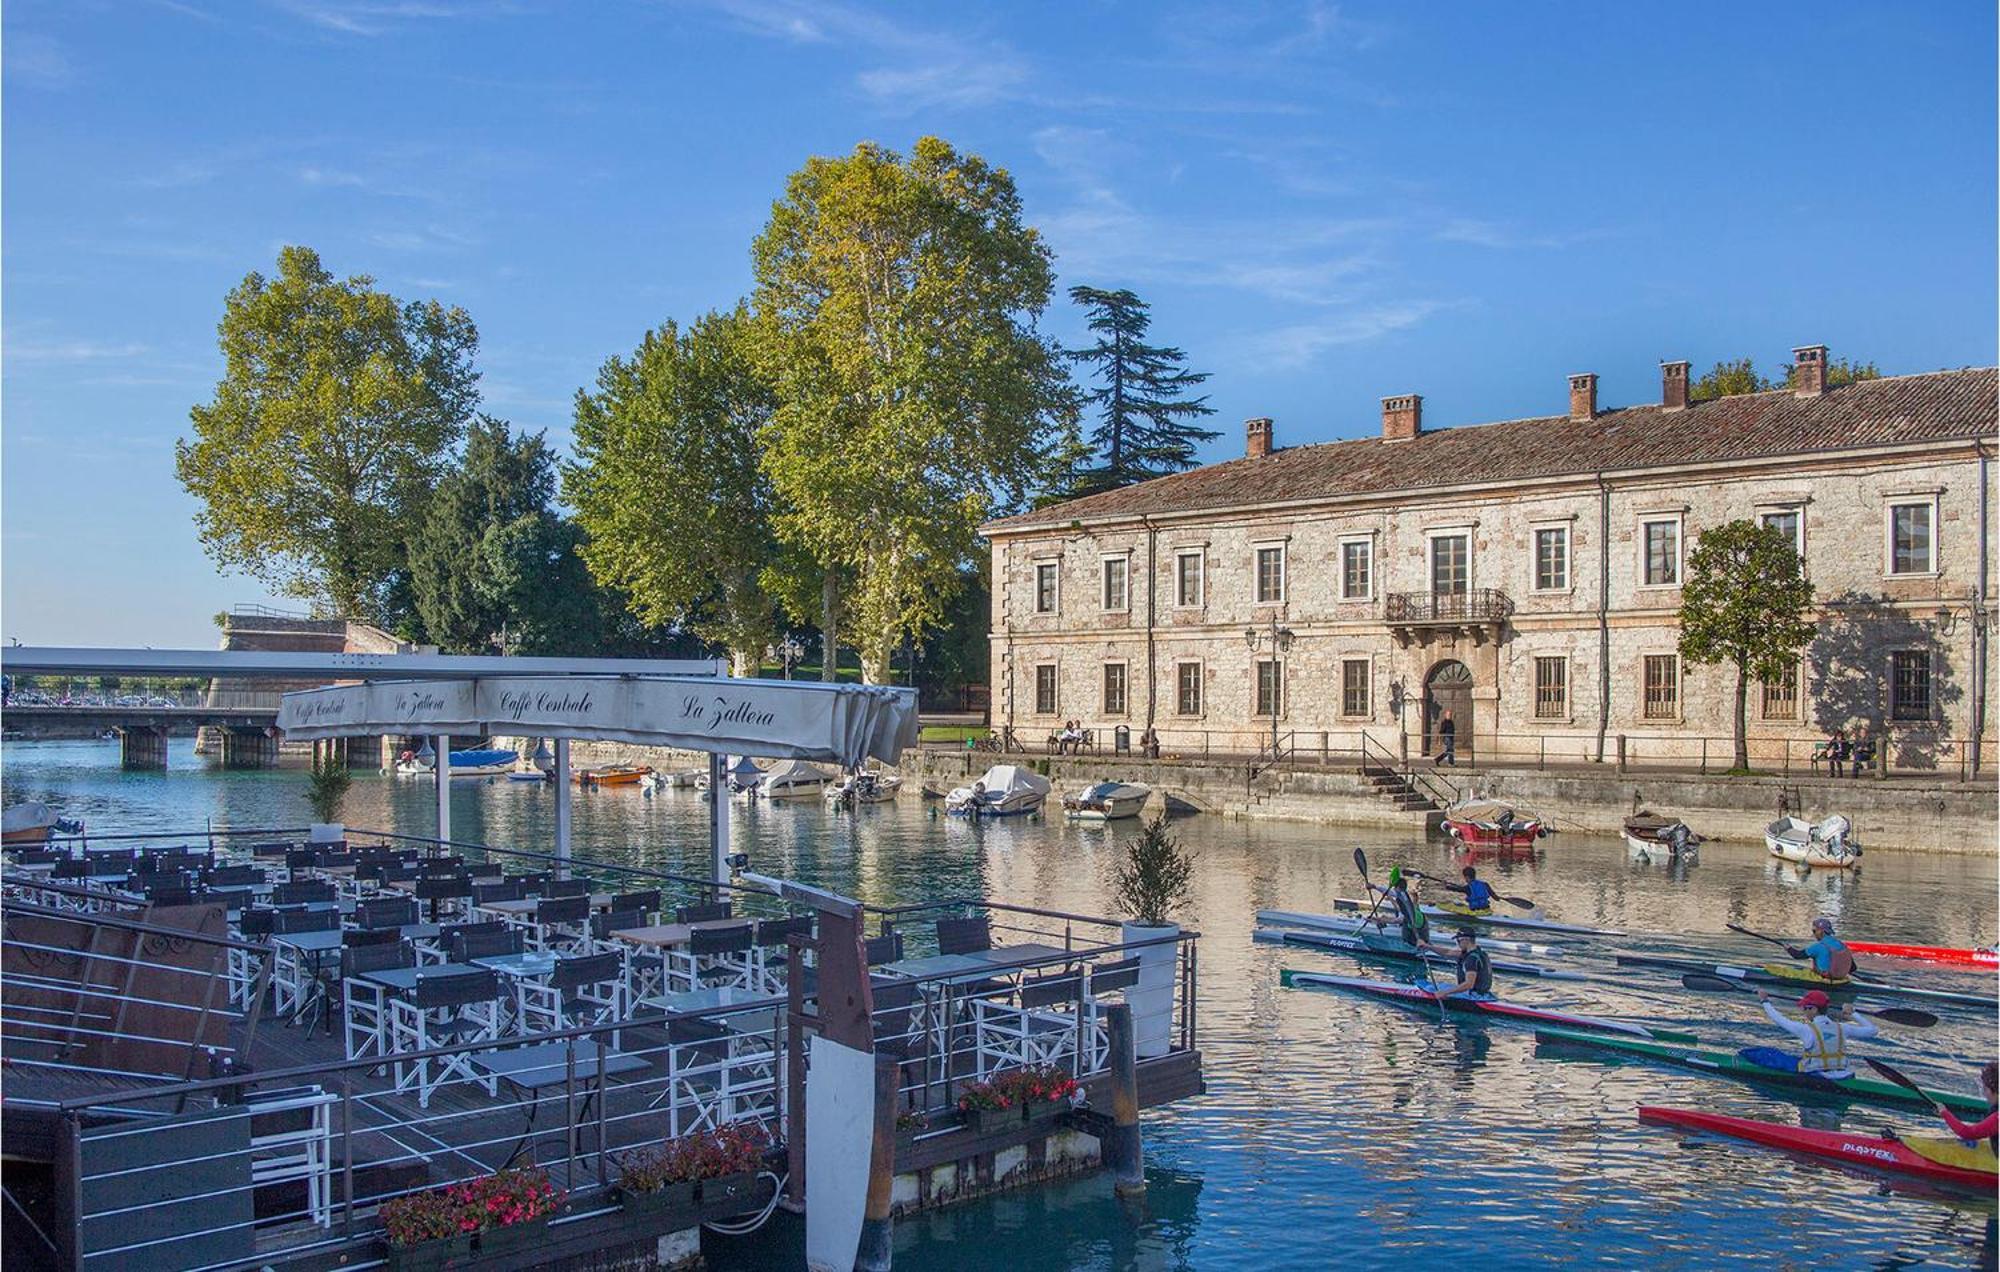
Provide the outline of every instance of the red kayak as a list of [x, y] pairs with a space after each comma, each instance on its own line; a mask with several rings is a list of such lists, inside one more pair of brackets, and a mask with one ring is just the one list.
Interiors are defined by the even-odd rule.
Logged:
[[[1996, 1186], [1996, 1171], [1949, 1164], [1923, 1155], [1902, 1140], [1836, 1131], [1820, 1131], [1759, 1120], [1678, 1108], [1647, 1106], [1639, 1108], [1639, 1120], [1722, 1135], [1818, 1158], [1938, 1183], [1977, 1189], [1991, 1196]], [[1925, 1138], [1920, 1142], [1942, 1145], [1939, 1151], [1972, 1159], [1977, 1150], [1962, 1149], [1957, 1140]]]
[[1983, 967], [2000, 967], [2000, 950], [1990, 947], [1972, 949], [1896, 943], [1860, 942], [1849, 941], [1845, 943], [1853, 953]]

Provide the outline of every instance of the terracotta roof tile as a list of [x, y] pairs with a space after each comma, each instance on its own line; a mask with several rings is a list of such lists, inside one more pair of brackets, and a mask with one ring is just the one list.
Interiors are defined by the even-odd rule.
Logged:
[[1587, 422], [1560, 416], [1438, 429], [1398, 443], [1375, 437], [1282, 449], [1262, 458], [1233, 460], [993, 521], [988, 531], [1016, 531], [1077, 520], [1158, 515], [1245, 505], [1386, 493], [1476, 482], [1499, 482], [1733, 460], [1748, 460], [1885, 445], [1990, 437], [1996, 431], [1996, 370], [1976, 368], [1858, 382], [1833, 389], [1818, 398], [1802, 398], [1785, 391], [1721, 398], [1672, 413], [1655, 404], [1605, 411]]

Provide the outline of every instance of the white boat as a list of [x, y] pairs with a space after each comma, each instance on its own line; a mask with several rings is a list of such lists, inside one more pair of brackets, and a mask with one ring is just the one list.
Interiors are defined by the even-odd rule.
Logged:
[[1039, 810], [1052, 788], [1048, 779], [1018, 765], [1001, 764], [993, 766], [972, 786], [956, 788], [946, 795], [945, 810], [948, 815], [979, 817], [1000, 817], [1030, 814]]
[[1138, 816], [1151, 795], [1151, 788], [1145, 785], [1104, 781], [1087, 787], [1062, 800], [1065, 816], [1072, 820], [1090, 822], [1104, 822]]
[[1692, 861], [1703, 838], [1696, 834], [1681, 820], [1642, 811], [1625, 819], [1621, 828], [1621, 835], [1633, 859], [1649, 862], [1680, 858]]
[[839, 808], [851, 808], [859, 805], [886, 803], [895, 799], [902, 783], [900, 774], [868, 770], [862, 770], [845, 776], [825, 786], [824, 798], [829, 804]]
[[1861, 845], [1851, 839], [1851, 823], [1843, 816], [1835, 814], [1814, 825], [1796, 816], [1783, 816], [1770, 823], [1765, 830], [1766, 846], [1773, 857], [1815, 868], [1845, 869], [1854, 866], [1862, 855]]
[[81, 824], [62, 820], [56, 810], [44, 802], [30, 801], [8, 807], [0, 815], [0, 839], [8, 846], [26, 846], [46, 843], [52, 831], [73, 835], [81, 830]]
[[[765, 773], [748, 756], [738, 756], [729, 759], [725, 767], [725, 780], [728, 790], [734, 794], [753, 793]], [[707, 792], [710, 784], [706, 773], [697, 773], [694, 784], [696, 789]]]
[[779, 763], [763, 774], [756, 787], [756, 795], [768, 799], [797, 799], [818, 797], [829, 780], [825, 771], [802, 761], [786, 760]]
[[[515, 771], [519, 758], [514, 751], [501, 749], [469, 749], [450, 752], [450, 777], [455, 778], [477, 778], [509, 775]], [[404, 776], [432, 776], [435, 771], [435, 753], [427, 744], [420, 752], [405, 753], [396, 766], [395, 772]]]
[[516, 782], [528, 782], [545, 783], [553, 780], [552, 774], [532, 769], [515, 769], [507, 773], [508, 780]]

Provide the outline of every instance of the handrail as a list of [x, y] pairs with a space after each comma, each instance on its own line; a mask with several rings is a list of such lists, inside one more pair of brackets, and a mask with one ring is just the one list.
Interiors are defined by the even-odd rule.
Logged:
[[1497, 589], [1484, 588], [1460, 592], [1409, 592], [1388, 594], [1385, 601], [1385, 622], [1396, 623], [1496, 622], [1506, 619], [1513, 612], [1513, 605], [1506, 593]]

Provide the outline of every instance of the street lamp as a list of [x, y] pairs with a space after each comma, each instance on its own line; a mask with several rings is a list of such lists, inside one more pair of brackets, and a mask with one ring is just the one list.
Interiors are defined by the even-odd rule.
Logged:
[[[1247, 626], [1244, 630], [1246, 645], [1254, 655], [1263, 640], [1268, 639], [1272, 650], [1272, 660], [1274, 666], [1270, 715], [1272, 758], [1275, 763], [1278, 751], [1278, 718], [1282, 684], [1278, 659], [1291, 646], [1295, 634], [1290, 628], [1279, 625], [1274, 613], [1266, 630], [1260, 631], [1256, 626]], [[1253, 657], [1253, 678], [1255, 673]]]
[[784, 677], [787, 681], [792, 679], [793, 664], [806, 652], [803, 646], [789, 634], [780, 642], [771, 646], [767, 646], [765, 657], [782, 661]]

